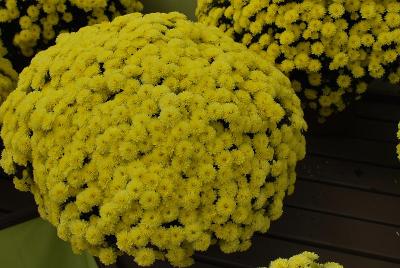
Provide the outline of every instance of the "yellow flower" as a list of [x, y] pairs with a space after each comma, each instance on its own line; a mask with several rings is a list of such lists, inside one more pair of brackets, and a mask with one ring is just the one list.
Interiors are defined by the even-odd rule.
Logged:
[[[85, 27], [73, 34], [61, 34], [55, 45], [36, 55], [29, 66], [20, 74], [18, 87], [10, 95], [0, 108], [0, 118], [5, 148], [0, 163], [7, 173], [23, 177], [15, 179], [17, 188], [34, 193], [41, 216], [57, 226], [59, 235], [71, 244], [74, 252], [88, 250], [106, 263], [112, 263], [118, 255], [129, 254], [141, 265], [151, 265], [157, 260], [168, 259], [172, 265], [181, 267], [192, 265], [194, 250], [205, 251], [215, 241], [223, 251], [230, 252], [248, 249], [253, 232], [266, 232], [272, 219], [277, 219], [282, 213], [282, 200], [288, 191], [293, 191], [296, 161], [305, 157], [305, 143], [303, 132], [307, 129], [300, 103], [287, 77], [276, 68], [242, 45], [235, 42], [217, 29], [188, 21], [185, 16], [178, 13], [144, 15], [135, 13], [118, 17], [113, 21]], [[242, 228], [252, 228], [251, 236], [241, 241]], [[308, 62], [315, 63], [307, 53], [310, 47], [303, 44], [302, 49]], [[265, 177], [269, 177], [278, 183], [266, 186]], [[271, 206], [264, 206], [270, 196], [274, 201]], [[296, 64], [308, 67], [300, 58]], [[77, 1], [82, 8], [89, 3]], [[52, 18], [45, 23], [56, 23]]]
[[376, 14], [376, 10], [375, 7], [376, 3], [374, 1], [370, 1], [362, 4], [360, 10], [361, 16], [365, 19], [369, 19], [373, 18]]
[[196, 241], [202, 234], [202, 229], [200, 225], [198, 224], [191, 224], [186, 226], [185, 230], [186, 234], [185, 232], [186, 239], [190, 242]]
[[295, 37], [293, 32], [289, 31], [287, 31], [283, 32], [280, 36], [280, 43], [283, 45], [288, 45], [294, 42], [295, 41]]
[[340, 18], [345, 12], [345, 9], [342, 4], [338, 3], [333, 3], [329, 5], [328, 10], [331, 16], [336, 19]]
[[[118, 15], [140, 11], [143, 7], [142, 3], [138, 0], [117, 1], [114, 5], [113, 1], [103, 0], [98, 1], [82, 0], [65, 0], [61, 1], [53, 0], [39, 0], [31, 3], [27, 3], [23, 0], [4, 0], [5, 4], [0, 7], [0, 22], [1, 28], [7, 29], [11, 39], [6, 40], [2, 39], [9, 45], [8, 49], [13, 50], [17, 49], [19, 53], [14, 53], [17, 55], [21, 54], [29, 59], [40, 49], [52, 45], [59, 33], [70, 31], [75, 31], [84, 26], [97, 23], [111, 19]], [[9, 55], [12, 62], [18, 62], [18, 70], [22, 70], [21, 62], [25, 66], [29, 61], [22, 59], [18, 59], [14, 56]], [[14, 25], [18, 25], [21, 27], [10, 27]]]
[[328, 23], [324, 23], [322, 26], [321, 32], [323, 37], [329, 38], [334, 36], [336, 32], [336, 26], [335, 24], [331, 22], [326, 22]]
[[202, 233], [199, 238], [196, 239], [193, 244], [193, 248], [196, 250], [201, 251], [206, 251], [209, 247], [211, 243], [211, 239], [210, 234], [204, 233]]
[[[288, 1], [278, 0], [263, 2], [259, 0], [237, 1], [199, 0], [196, 11], [197, 18], [200, 22], [218, 27], [237, 41], [241, 42], [258, 53], [267, 61], [275, 62], [278, 68], [288, 76], [298, 96], [302, 98], [304, 107], [309, 107], [317, 112], [319, 116], [324, 117], [343, 110], [345, 106], [354, 100], [359, 99], [362, 91], [356, 89], [356, 85], [361, 82], [368, 82], [374, 78], [386, 79], [393, 83], [398, 82], [397, 75], [392, 72], [399, 66], [400, 54], [399, 34], [400, 16], [400, 4], [393, 0], [381, 1], [377, 0], [325, 1]], [[345, 91], [336, 83], [332, 83], [332, 78], [344, 74], [349, 75], [352, 83]], [[327, 100], [315, 101], [325, 96], [327, 91], [333, 93], [337, 97], [330, 99], [331, 107], [321, 106]], [[316, 73], [320, 73], [321, 77], [318, 82], [312, 79], [313, 83], [309, 84], [306, 79]], [[257, 31], [252, 31], [253, 22], [257, 24]], [[347, 81], [340, 84], [349, 85]], [[251, 85], [256, 88], [255, 84]]]
[[116, 252], [111, 248], [101, 248], [99, 251], [98, 255], [101, 262], [107, 265], [114, 263], [115, 263], [117, 256]]
[[14, 69], [11, 62], [6, 58], [7, 52], [7, 50], [3, 45], [2, 41], [0, 39], [0, 104], [4, 101], [10, 92], [15, 89], [17, 81], [18, 75], [16, 71]]
[[231, 198], [227, 197], [221, 197], [218, 201], [216, 205], [217, 211], [219, 213], [222, 215], [230, 215], [233, 211], [234, 210], [236, 205], [235, 201]]
[[156, 256], [153, 249], [149, 248], [144, 248], [137, 250], [137, 251], [134, 255], [134, 259], [137, 264], [141, 266], [151, 266], [154, 262], [156, 258]]
[[343, 266], [337, 263], [332, 262], [328, 262], [323, 264], [316, 263], [319, 257], [317, 254], [310, 252], [306, 251], [302, 253], [291, 257], [287, 259], [279, 258], [271, 262], [268, 267], [271, 268], [297, 267], [300, 268], [312, 267], [331, 268], [343, 268]]
[[351, 84], [351, 78], [349, 76], [345, 75], [339, 75], [339, 77], [337, 79], [337, 83], [339, 87], [344, 88], [348, 88]]

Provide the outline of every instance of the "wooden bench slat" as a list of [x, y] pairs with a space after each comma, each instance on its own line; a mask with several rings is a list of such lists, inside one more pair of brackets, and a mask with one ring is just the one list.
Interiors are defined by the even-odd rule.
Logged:
[[400, 119], [400, 115], [399, 104], [383, 102], [379, 102], [370, 100], [365, 100], [363, 101], [359, 101], [354, 104], [354, 108], [355, 112], [359, 117], [385, 121], [390, 122], [398, 122]]
[[[217, 246], [211, 246], [207, 252], [196, 252], [195, 254], [195, 258], [196, 260], [200, 260], [205, 263], [211, 263], [216, 266], [222, 268], [253, 268], [257, 265], [252, 265], [252, 264], [254, 260], [253, 258], [243, 258], [242, 260], [238, 260], [231, 256], [235, 254], [225, 254], [220, 251], [215, 247]], [[258, 266], [265, 265], [265, 260], [264, 262]]]
[[398, 142], [396, 137], [397, 129], [397, 122], [390, 122], [380, 121], [357, 117], [351, 112], [345, 112], [336, 116], [324, 124], [310, 125], [310, 130], [308, 133], [309, 136], [331, 136], [347, 138], [352, 138], [386, 142], [394, 144]]
[[386, 100], [390, 100], [394, 97], [395, 98], [400, 98], [400, 89], [399, 84], [391, 84], [391, 83], [387, 81], [377, 80], [376, 80], [371, 83], [370, 84], [367, 92], [365, 93], [364, 98], [374, 100], [378, 98], [382, 98]]
[[304, 179], [328, 183], [338, 185], [346, 186], [350, 188], [362, 189], [367, 191], [398, 196], [400, 196], [400, 169], [380, 167], [375, 166], [362, 163], [353, 162], [309, 154], [306, 159], [300, 162], [297, 167], [297, 176], [299, 180]]
[[285, 200], [288, 205], [341, 215], [353, 218], [393, 225], [400, 226], [400, 213], [393, 213], [398, 210], [400, 203], [400, 197], [390, 196], [378, 194], [352, 189], [315, 182], [305, 181], [300, 180], [296, 184], [294, 194]]
[[290, 239], [304, 243], [310, 243], [319, 247], [332, 248], [342, 251], [348, 252], [383, 260], [400, 263], [400, 256], [399, 252], [400, 246], [400, 239], [399, 228], [372, 223], [336, 216], [295, 208], [286, 207], [283, 216], [277, 221], [273, 223], [270, 230], [270, 234], [286, 239]]
[[321, 137], [309, 136], [307, 143], [307, 152], [310, 153], [322, 156], [326, 156], [340, 159], [366, 163], [374, 165], [387, 167], [400, 168], [400, 164], [397, 155], [395, 145], [384, 142], [370, 141], [350, 138], [332, 137]]

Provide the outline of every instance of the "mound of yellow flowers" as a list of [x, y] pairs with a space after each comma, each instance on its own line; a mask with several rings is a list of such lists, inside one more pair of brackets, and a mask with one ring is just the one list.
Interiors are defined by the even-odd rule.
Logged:
[[15, 50], [14, 54], [9, 56], [11, 61], [21, 69], [29, 63], [30, 58], [39, 50], [44, 49], [53, 44], [56, 37], [60, 32], [67, 31], [75, 31], [84, 26], [106, 21], [116, 16], [142, 10], [142, 3], [137, 0], [119, 0], [115, 1], [103, 0], [37, 0], [33, 1], [19, 0], [4, 0], [0, 5], [0, 25], [3, 30], [3, 41], [9, 50]]
[[373, 79], [387, 79], [394, 83], [400, 83], [400, 2], [396, 0], [301, 0], [297, 1], [281, 0], [199, 0], [196, 12], [200, 22], [218, 26], [236, 40], [243, 43], [256, 51], [265, 52], [265, 57], [276, 63], [280, 70], [287, 74], [291, 80], [294, 88], [307, 107], [317, 110], [321, 120], [329, 116], [334, 112], [343, 110], [351, 100], [360, 98], [361, 94], [366, 91], [368, 83]]
[[12, 65], [10, 61], [4, 57], [7, 53], [7, 51], [0, 39], [0, 104], [4, 101], [10, 92], [16, 87], [16, 83], [18, 75], [16, 71], [14, 70]]
[[33, 192], [41, 216], [57, 227], [59, 237], [72, 243], [74, 251], [87, 250], [107, 264], [114, 262], [117, 255], [124, 253], [132, 255], [137, 263], [144, 266], [150, 265], [157, 259], [166, 259], [175, 266], [186, 266], [192, 263], [191, 257], [194, 251], [203, 251], [216, 242], [225, 253], [249, 249], [254, 232], [267, 232], [271, 222], [282, 214], [282, 200], [294, 187], [296, 162], [305, 156], [305, 142], [302, 132], [307, 128], [299, 100], [292, 88], [289, 79], [272, 65], [230, 38], [216, 28], [190, 22], [180, 13], [142, 15], [134, 13], [129, 15], [118, 17], [112, 22], [85, 27], [75, 33], [59, 35], [56, 45], [34, 57], [30, 66], [21, 73], [17, 88], [1, 106], [0, 119], [3, 124], [1, 135], [5, 145], [0, 164], [8, 174], [16, 173], [15, 184], [19, 189]]
[[310, 267], [315, 268], [343, 268], [343, 266], [337, 263], [331, 262], [326, 263], [324, 264], [320, 264], [315, 261], [317, 261], [319, 257], [317, 254], [310, 252], [304, 252], [302, 253], [294, 256], [288, 259], [286, 259], [280, 258], [270, 263], [269, 268], [290, 268], [294, 267], [299, 268], [306, 268]]

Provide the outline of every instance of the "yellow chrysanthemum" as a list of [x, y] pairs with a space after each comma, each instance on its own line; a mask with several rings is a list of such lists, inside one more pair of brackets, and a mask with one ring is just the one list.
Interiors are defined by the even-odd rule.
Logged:
[[139, 0], [119, 0], [115, 1], [103, 0], [38, 0], [34, 1], [16, 0], [3, 0], [0, 10], [0, 26], [7, 31], [7, 35], [3, 35], [3, 41], [7, 49], [15, 51], [11, 60], [18, 70], [22, 70], [25, 66], [29, 64], [30, 58], [38, 51], [53, 45], [58, 34], [67, 31], [75, 31], [84, 26], [106, 21], [120, 15], [140, 11], [143, 6]]
[[3, 45], [3, 44], [0, 39], [0, 104], [6, 99], [8, 95], [16, 86], [18, 75], [16, 71], [14, 69], [11, 62], [7, 59], [5, 57], [6, 53], [7, 55], [7, 50]]
[[[318, 110], [321, 119], [330, 115], [334, 112], [343, 110], [344, 106], [355, 100], [359, 99], [363, 91], [358, 89], [361, 82], [369, 84], [373, 79], [386, 79], [393, 83], [399, 83], [400, 79], [397, 71], [400, 65], [400, 4], [395, 0], [356, 0], [352, 1], [312, 0], [293, 1], [285, 0], [271, 0], [267, 1], [253, 0], [199, 0], [196, 13], [200, 22], [219, 27], [237, 41], [241, 42], [257, 52], [263, 51], [266, 59], [275, 62], [280, 70], [289, 76], [297, 93], [303, 101], [303, 106]], [[311, 83], [310, 76], [315, 76], [316, 72], [322, 75], [319, 83]], [[314, 101], [321, 98], [326, 98], [321, 101]]]
[[[249, 249], [252, 233], [268, 231], [270, 221], [279, 218], [282, 213], [282, 199], [294, 189], [296, 162], [305, 156], [304, 132], [307, 128], [299, 100], [295, 94], [287, 77], [271, 64], [261, 59], [252, 51], [234, 41], [216, 28], [190, 22], [180, 13], [142, 15], [136, 13], [117, 18], [113, 21], [83, 28], [75, 33], [59, 35], [56, 45], [38, 54], [20, 75], [18, 86], [0, 108], [0, 117], [5, 148], [0, 164], [10, 175], [22, 166], [24, 177], [15, 179], [16, 185], [33, 192], [41, 216], [57, 226], [60, 237], [71, 242], [75, 251], [88, 250], [106, 263], [113, 262], [119, 253], [131, 254], [140, 265], [150, 265], [157, 259], [165, 257], [175, 266], [186, 266], [192, 263], [193, 250], [205, 251], [216, 238], [224, 252]], [[247, 236], [239, 237], [245, 228]]]
[[324, 264], [317, 263], [319, 257], [317, 254], [310, 252], [306, 251], [302, 253], [291, 257], [287, 259], [281, 258], [279, 258], [271, 262], [268, 268], [293, 268], [291, 267], [302, 268], [312, 267], [319, 268], [343, 268], [343, 266], [337, 263], [332, 262], [322, 263]]

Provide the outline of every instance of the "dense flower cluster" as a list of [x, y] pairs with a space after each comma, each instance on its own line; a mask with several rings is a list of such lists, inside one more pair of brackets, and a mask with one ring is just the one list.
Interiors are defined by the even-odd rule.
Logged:
[[343, 266], [337, 263], [331, 262], [326, 263], [324, 264], [320, 264], [315, 261], [317, 261], [319, 257], [317, 254], [310, 252], [304, 252], [302, 253], [294, 256], [288, 259], [284, 259], [280, 258], [270, 263], [269, 268], [324, 268], [343, 268]]
[[[397, 146], [397, 153], [399, 160], [400, 158], [400, 142]], [[398, 125], [398, 129], [397, 136], [398, 140], [400, 140], [400, 121]]]
[[16, 87], [16, 83], [18, 75], [16, 71], [14, 70], [12, 65], [10, 61], [4, 57], [7, 53], [7, 51], [0, 39], [0, 104], [4, 101], [10, 92]]
[[103, 0], [37, 0], [33, 1], [19, 0], [5, 0], [0, 2], [0, 26], [3, 30], [3, 41], [9, 50], [16, 50], [10, 57], [10, 61], [20, 63], [23, 57], [28, 57], [19, 68], [25, 67], [31, 57], [39, 50], [44, 49], [53, 44], [56, 37], [60, 32], [67, 31], [75, 31], [84, 26], [108, 20], [118, 15], [142, 10], [142, 4], [137, 0], [119, 0], [115, 1]]
[[245, 44], [256, 51], [265, 52], [265, 57], [275, 62], [282, 71], [289, 76], [295, 89], [307, 107], [318, 110], [321, 119], [330, 116], [333, 112], [343, 110], [346, 104], [353, 99], [358, 99], [367, 88], [369, 81], [380, 78], [387, 79], [394, 83], [400, 83], [400, 2], [396, 0], [301, 0], [297, 1], [285, 0], [199, 0], [196, 12], [200, 22], [218, 26], [236, 40]]
[[142, 15], [135, 13], [115, 18], [113, 22], [84, 27], [76, 33], [59, 35], [56, 45], [34, 57], [30, 66], [21, 73], [17, 88], [1, 106], [0, 119], [3, 124], [1, 135], [5, 145], [0, 164], [8, 174], [16, 174], [15, 183], [20, 190], [32, 191], [39, 206], [40, 215], [55, 225], [61, 238], [70, 241], [75, 251], [87, 250], [105, 263], [112, 263], [121, 252], [132, 255], [139, 265], [150, 265], [157, 259], [165, 259], [177, 266], [191, 265], [193, 251], [203, 251], [216, 242], [225, 253], [249, 249], [254, 232], [267, 232], [271, 221], [281, 217], [283, 198], [294, 190], [296, 162], [305, 156], [305, 140], [302, 132], [307, 129], [300, 103], [287, 77], [271, 64], [233, 40], [216, 28], [190, 22], [180, 13]]

